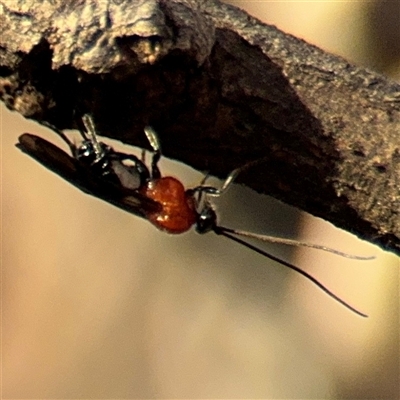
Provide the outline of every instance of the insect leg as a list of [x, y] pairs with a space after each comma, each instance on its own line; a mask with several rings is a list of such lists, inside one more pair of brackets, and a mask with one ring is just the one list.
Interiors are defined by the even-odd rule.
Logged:
[[[96, 155], [96, 160], [98, 160], [104, 157], [104, 150], [97, 138], [96, 130], [95, 127], [93, 119], [89, 114], [84, 114], [82, 117], [82, 122], [85, 128], [85, 130], [88, 136], [88, 138], [92, 144]], [[81, 134], [83, 135], [82, 131]]]
[[75, 154], [76, 150], [76, 146], [75, 145], [65, 134], [65, 133], [52, 124], [45, 121], [43, 121], [42, 124], [53, 131], [60, 136], [62, 140], [64, 140], [70, 149], [71, 150], [71, 154]]
[[151, 174], [153, 179], [157, 179], [161, 177], [161, 175], [160, 171], [158, 167], [158, 163], [161, 158], [162, 154], [160, 143], [157, 135], [153, 128], [149, 126], [144, 127], [144, 131], [149, 142], [153, 150], [153, 155], [151, 165]]
[[238, 168], [234, 169], [227, 177], [220, 188], [209, 186], [204, 185], [205, 179], [203, 179], [200, 185], [190, 190], [193, 192], [197, 192], [204, 193], [207, 195], [214, 197], [218, 197], [225, 193], [235, 180], [240, 173], [247, 169], [263, 162], [266, 159], [262, 158], [257, 160], [251, 161]]

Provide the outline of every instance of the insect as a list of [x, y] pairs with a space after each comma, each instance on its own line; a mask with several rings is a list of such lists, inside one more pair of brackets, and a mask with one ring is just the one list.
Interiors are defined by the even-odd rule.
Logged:
[[[98, 142], [96, 137], [90, 137], [93, 132], [90, 128], [87, 132], [80, 130], [84, 141], [78, 146], [74, 145], [65, 134], [54, 127], [50, 127], [66, 141], [72, 153], [72, 157], [64, 151], [47, 140], [32, 134], [26, 133], [21, 135], [16, 146], [25, 153], [84, 192], [110, 203], [124, 210], [141, 217], [146, 217], [146, 212], [161, 210], [161, 205], [155, 201], [139, 193], [137, 189], [150, 177], [150, 172], [143, 162], [133, 155], [117, 152], [102, 142]], [[87, 126], [91, 128], [91, 119], [84, 119]], [[126, 165], [123, 161], [131, 161], [132, 165]]]
[[83, 140], [79, 146], [71, 142], [63, 132], [52, 126], [51, 127], [70, 147], [72, 157], [61, 149], [44, 139], [28, 133], [22, 134], [19, 138], [18, 148], [86, 193], [95, 196], [131, 213], [146, 219], [159, 229], [174, 234], [186, 232], [193, 226], [198, 233], [203, 234], [210, 232], [221, 235], [297, 272], [312, 282], [328, 295], [353, 312], [363, 317], [368, 316], [357, 310], [332, 292], [309, 273], [245, 241], [242, 237], [268, 242], [308, 247], [326, 251], [344, 257], [361, 260], [367, 260], [375, 258], [351, 255], [321, 245], [253, 233], [225, 227], [218, 224], [216, 211], [210, 198], [220, 196], [226, 191], [240, 172], [255, 163], [250, 163], [231, 172], [220, 188], [206, 185], [204, 180], [200, 185], [190, 189], [185, 189], [182, 183], [174, 177], [161, 175], [158, 164], [162, 154], [157, 135], [151, 127], [145, 127], [144, 130], [153, 152], [150, 168], [140, 159], [134, 155], [118, 152], [98, 139], [93, 120], [89, 115], [83, 115], [80, 130]]

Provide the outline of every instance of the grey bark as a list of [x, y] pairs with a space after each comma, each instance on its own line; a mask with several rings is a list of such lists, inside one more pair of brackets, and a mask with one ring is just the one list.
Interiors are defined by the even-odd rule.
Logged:
[[400, 85], [370, 71], [363, 69], [249, 16], [243, 11], [215, 0], [129, 0], [32, 1], [0, 0], [0, 94], [7, 107], [39, 122], [49, 122], [60, 128], [74, 128], [77, 115], [83, 112], [92, 112], [101, 134], [131, 144], [147, 147], [142, 128], [149, 123], [158, 131], [165, 155], [220, 177], [251, 160], [263, 160], [239, 176], [238, 181], [261, 193], [268, 194], [331, 222], [389, 250], [400, 253]]

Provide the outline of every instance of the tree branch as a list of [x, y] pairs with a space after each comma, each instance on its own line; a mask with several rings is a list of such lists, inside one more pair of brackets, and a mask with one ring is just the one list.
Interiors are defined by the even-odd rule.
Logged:
[[215, 0], [153, 0], [129, 1], [115, 0], [37, 1], [27, 5], [26, 1], [0, 0], [0, 94], [7, 107], [39, 122], [47, 121], [62, 129], [75, 127], [76, 114], [92, 112], [101, 134], [132, 144], [147, 147], [142, 128], [149, 123], [158, 131], [165, 156], [178, 159], [200, 170], [206, 170], [220, 177], [251, 160], [264, 159], [261, 163], [239, 176], [238, 180], [259, 192], [268, 194], [325, 219], [364, 238], [400, 254], [400, 85], [374, 73], [358, 67], [259, 21], [238, 9]]

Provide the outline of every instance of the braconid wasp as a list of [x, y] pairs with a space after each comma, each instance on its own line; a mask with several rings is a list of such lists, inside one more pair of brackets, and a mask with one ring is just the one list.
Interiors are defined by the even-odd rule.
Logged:
[[254, 161], [231, 172], [220, 188], [206, 185], [204, 179], [199, 186], [186, 190], [182, 183], [174, 177], [161, 175], [158, 164], [162, 154], [158, 138], [154, 130], [148, 126], [143, 129], [153, 151], [150, 168], [145, 162], [134, 155], [118, 152], [98, 139], [92, 116], [85, 114], [79, 122], [83, 140], [77, 147], [64, 133], [53, 126], [50, 127], [69, 145], [71, 156], [53, 144], [35, 135], [25, 133], [19, 137], [18, 148], [84, 192], [99, 198], [131, 213], [145, 218], [162, 231], [174, 234], [184, 233], [194, 226], [198, 233], [203, 234], [211, 231], [234, 241], [254, 251], [299, 273], [312, 282], [328, 295], [355, 313], [363, 317], [368, 316], [357, 310], [337, 296], [311, 275], [297, 267], [245, 241], [242, 237], [273, 243], [309, 247], [329, 252], [344, 257], [360, 260], [367, 260], [375, 258], [351, 255], [320, 245], [264, 235], [228, 228], [218, 224], [216, 211], [210, 198], [220, 196], [226, 191], [240, 172], [252, 166]]

